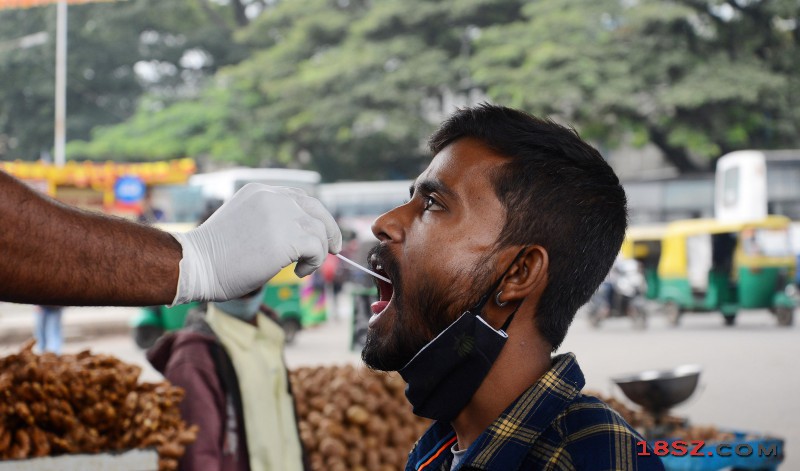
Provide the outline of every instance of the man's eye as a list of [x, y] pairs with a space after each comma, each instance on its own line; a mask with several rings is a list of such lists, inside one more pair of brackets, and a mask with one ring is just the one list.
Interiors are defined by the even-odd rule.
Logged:
[[429, 196], [425, 196], [423, 202], [424, 200], [424, 210], [435, 210], [441, 206], [439, 204], [433, 197]]

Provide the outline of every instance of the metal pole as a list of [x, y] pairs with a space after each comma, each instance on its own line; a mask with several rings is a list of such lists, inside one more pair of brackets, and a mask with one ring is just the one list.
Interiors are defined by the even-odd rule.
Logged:
[[59, 0], [57, 6], [56, 56], [56, 78], [55, 101], [55, 126], [54, 149], [54, 160], [56, 167], [62, 167], [65, 163], [65, 151], [66, 131], [65, 127], [66, 111], [66, 70], [67, 66], [66, 62], [67, 48], [67, 4], [66, 0]]

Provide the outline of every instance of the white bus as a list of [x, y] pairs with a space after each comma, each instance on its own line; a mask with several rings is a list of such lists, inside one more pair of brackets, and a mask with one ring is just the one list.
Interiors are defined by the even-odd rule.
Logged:
[[317, 187], [321, 179], [320, 174], [314, 171], [287, 169], [259, 168], [245, 168], [241, 167], [194, 175], [189, 178], [189, 185], [201, 188], [204, 199], [210, 201], [224, 202], [230, 199], [234, 193], [249, 183], [261, 183], [274, 186], [280, 186], [300, 188], [312, 196], [317, 196]]
[[378, 242], [371, 230], [372, 223], [378, 216], [391, 209], [402, 204], [409, 199], [409, 189], [414, 180], [398, 180], [396, 181], [363, 181], [323, 184], [319, 186], [318, 197], [328, 209], [336, 218], [345, 235], [346, 240], [354, 239], [358, 248], [349, 254], [355, 259], [360, 261], [366, 259], [366, 252]]
[[320, 185], [318, 195], [320, 199], [332, 213], [338, 217], [346, 218], [367, 217], [375, 217], [401, 204], [409, 198], [409, 189], [414, 180], [394, 180], [392, 181], [365, 181], [332, 183]]
[[717, 163], [715, 181], [715, 218], [725, 221], [738, 221], [762, 219], [768, 214], [782, 214], [796, 220], [800, 218], [800, 149], [793, 150], [774, 150], [770, 151], [750, 150], [732, 152], [720, 158]]

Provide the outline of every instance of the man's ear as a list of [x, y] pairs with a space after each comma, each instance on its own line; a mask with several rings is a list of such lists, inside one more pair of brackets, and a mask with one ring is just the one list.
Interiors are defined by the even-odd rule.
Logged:
[[513, 302], [522, 300], [531, 295], [536, 299], [541, 296], [548, 282], [548, 276], [549, 258], [546, 249], [538, 245], [533, 245], [525, 249], [525, 253], [517, 260], [506, 275], [499, 289], [503, 291], [498, 301], [504, 302], [509, 301]]

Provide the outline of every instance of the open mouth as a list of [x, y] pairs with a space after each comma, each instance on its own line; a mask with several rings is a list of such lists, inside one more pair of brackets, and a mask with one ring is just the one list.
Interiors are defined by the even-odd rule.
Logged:
[[[372, 315], [369, 321], [369, 325], [371, 328], [383, 312], [385, 312], [392, 299], [394, 290], [392, 284], [376, 278], [374, 280], [379, 292], [379, 300], [375, 302], [371, 305]], [[387, 278], [391, 279], [384, 269], [381, 261], [374, 255], [369, 260], [370, 267], [377, 273]]]

